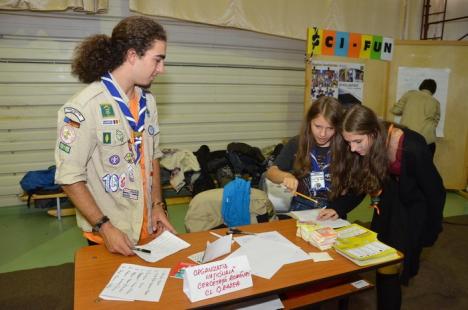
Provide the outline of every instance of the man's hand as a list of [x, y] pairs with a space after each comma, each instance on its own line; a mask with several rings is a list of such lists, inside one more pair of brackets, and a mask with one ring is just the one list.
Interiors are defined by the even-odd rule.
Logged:
[[161, 202], [159, 203], [154, 203], [153, 205], [152, 216], [152, 227], [153, 233], [157, 236], [159, 235], [166, 230], [168, 230], [173, 233], [177, 235], [177, 232], [173, 226], [170, 223], [166, 214], [166, 212], [163, 207], [163, 203]]
[[129, 239], [127, 235], [115, 227], [109, 222], [102, 224], [99, 233], [102, 237], [105, 243], [106, 248], [112, 253], [118, 253], [127, 256], [131, 256], [136, 254], [132, 251], [133, 245]]
[[339, 217], [337, 213], [334, 209], [321, 209], [317, 217], [317, 220], [330, 220], [328, 219], [335, 220], [339, 218]]

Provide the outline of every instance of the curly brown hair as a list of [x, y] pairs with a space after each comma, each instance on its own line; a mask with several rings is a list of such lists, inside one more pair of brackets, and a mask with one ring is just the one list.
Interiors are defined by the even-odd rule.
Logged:
[[387, 132], [385, 123], [379, 120], [374, 112], [370, 109], [357, 103], [348, 109], [345, 113], [341, 128], [341, 132], [346, 132], [369, 136], [373, 140], [367, 155], [363, 156], [350, 151], [349, 146], [341, 136], [340, 143], [336, 144], [337, 148], [334, 154], [333, 161], [334, 165], [331, 166], [332, 186], [331, 199], [336, 198], [344, 193], [349, 192], [356, 194], [371, 194], [380, 190], [385, 179], [388, 175], [388, 159], [386, 142], [387, 138]]
[[104, 73], [111, 71], [120, 66], [125, 60], [128, 49], [134, 49], [140, 57], [144, 55], [146, 51], [152, 47], [155, 40], [167, 42], [167, 36], [163, 27], [151, 18], [140, 16], [131, 16], [120, 21], [113, 30], [111, 37], [102, 34], [89, 37], [86, 39], [75, 49], [72, 64], [72, 74], [78, 77], [79, 80], [84, 83], [91, 83], [99, 80]]
[[[293, 167], [293, 172], [296, 177], [301, 178], [303, 177], [311, 171], [311, 165], [310, 152], [316, 143], [312, 133], [311, 124], [312, 121], [321, 114], [335, 129], [337, 133], [343, 116], [342, 106], [338, 100], [332, 97], [323, 96], [316, 100], [315, 100], [308, 110], [302, 123], [300, 134], [299, 133], [298, 149]], [[335, 134], [331, 139], [331, 149], [333, 150], [334, 140], [337, 135]], [[332, 152], [332, 159], [333, 157], [333, 151]]]

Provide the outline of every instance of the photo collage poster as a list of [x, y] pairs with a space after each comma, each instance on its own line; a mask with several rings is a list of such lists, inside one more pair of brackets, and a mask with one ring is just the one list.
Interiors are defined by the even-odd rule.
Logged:
[[334, 62], [312, 61], [311, 93], [312, 101], [322, 96], [331, 96], [337, 98], [343, 105], [357, 104], [355, 103], [361, 104], [363, 99], [363, 95], [364, 65], [356, 63], [342, 63]]

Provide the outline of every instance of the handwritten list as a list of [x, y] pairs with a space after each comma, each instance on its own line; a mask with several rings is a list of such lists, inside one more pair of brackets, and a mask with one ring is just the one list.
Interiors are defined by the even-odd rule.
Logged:
[[137, 300], [157, 302], [160, 298], [171, 268], [156, 268], [124, 263], [120, 265], [109, 282], [99, 296], [103, 299], [110, 300], [133, 301]]

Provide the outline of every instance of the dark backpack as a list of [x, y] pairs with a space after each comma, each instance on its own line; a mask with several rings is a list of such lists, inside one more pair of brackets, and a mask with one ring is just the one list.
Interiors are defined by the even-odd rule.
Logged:
[[55, 177], [56, 166], [54, 165], [45, 170], [41, 170], [31, 171], [27, 172], [21, 180], [20, 185], [24, 192], [28, 194], [28, 199], [27, 204], [29, 208], [30, 202], [32, 194], [50, 194], [59, 193], [62, 191], [60, 185], [56, 184], [54, 179]]

